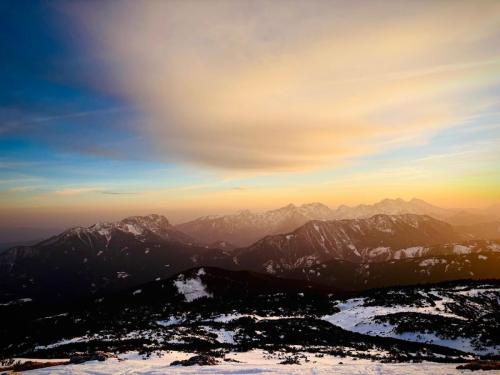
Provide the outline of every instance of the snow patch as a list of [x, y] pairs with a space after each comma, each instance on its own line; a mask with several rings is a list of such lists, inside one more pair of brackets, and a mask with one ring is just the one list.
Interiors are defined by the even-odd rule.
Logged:
[[[452, 318], [466, 320], [466, 318], [452, 313], [446, 312], [446, 305], [454, 302], [454, 300], [448, 296], [440, 294], [438, 291], [432, 291], [428, 293], [435, 297], [434, 306], [409, 306], [405, 305], [385, 306], [375, 305], [377, 306], [365, 305], [366, 298], [355, 298], [339, 303], [336, 307], [340, 309], [340, 312], [330, 315], [325, 315], [321, 319], [347, 330], [368, 335], [397, 338], [410, 341], [434, 344], [448, 347], [471, 353], [486, 354], [496, 350], [496, 346], [488, 348], [475, 347], [470, 338], [458, 337], [451, 339], [439, 337], [435, 334], [431, 332], [411, 332], [397, 333], [393, 325], [386, 322], [381, 323], [376, 321], [377, 316], [386, 316], [398, 313], [418, 313]], [[465, 291], [458, 291], [455, 293], [469, 296], [489, 295], [487, 293], [493, 293], [498, 289], [476, 289]]]
[[459, 245], [454, 245], [454, 246], [453, 250], [454, 254], [461, 255], [469, 254], [471, 253], [471, 249], [469, 246]]
[[159, 325], [165, 327], [176, 325], [177, 325], [183, 322], [183, 320], [174, 316], [172, 316], [168, 318], [170, 319], [164, 320], [162, 320], [155, 322]]
[[204, 297], [212, 299], [213, 295], [207, 291], [205, 286], [199, 276], [205, 275], [205, 271], [202, 267], [197, 271], [196, 277], [185, 279], [184, 275], [180, 275], [177, 279], [173, 281], [174, 285], [177, 289], [179, 294], [184, 295], [186, 302], [191, 302], [197, 299], [204, 298]]
[[443, 262], [447, 262], [445, 260], [441, 260], [436, 258], [428, 258], [430, 259], [426, 259], [420, 262], [419, 265], [421, 267], [426, 267], [433, 266], [437, 265], [443, 261]]
[[0, 303], [0, 306], [7, 306], [21, 304], [23, 303], [32, 302], [32, 299], [30, 298], [23, 298], [19, 299], [11, 301], [4, 303]]

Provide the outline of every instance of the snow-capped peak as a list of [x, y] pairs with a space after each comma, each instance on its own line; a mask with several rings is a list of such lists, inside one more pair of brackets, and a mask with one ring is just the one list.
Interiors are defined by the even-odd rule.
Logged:
[[179, 230], [205, 243], [212, 243], [216, 241], [223, 240], [242, 246], [248, 245], [269, 234], [289, 232], [310, 220], [323, 220], [333, 218], [331, 210], [326, 206], [320, 203], [312, 203], [304, 204], [300, 206], [291, 203], [280, 208], [259, 213], [254, 213], [248, 210], [240, 211], [233, 215], [217, 216], [205, 216], [189, 222], [177, 225]]
[[116, 222], [101, 222], [85, 227], [78, 227], [70, 229], [51, 240], [58, 240], [73, 236], [77, 236], [86, 242], [92, 242], [92, 238], [104, 237], [108, 244], [114, 233], [123, 233], [135, 236], [143, 236], [150, 232], [164, 238], [169, 238], [174, 233], [179, 233], [169, 222], [166, 217], [156, 214], [151, 214], [146, 216], [132, 216]]
[[343, 205], [338, 207], [334, 212], [334, 217], [340, 219], [367, 218], [379, 214], [395, 215], [404, 214], [410, 214], [429, 215], [437, 218], [441, 218], [451, 215], [450, 211], [430, 204], [420, 199], [414, 198], [409, 201], [406, 201], [400, 198], [395, 199], [384, 199], [371, 205], [363, 204], [354, 207], [350, 207]]
[[172, 226], [164, 216], [155, 214], [151, 214], [146, 216], [131, 216], [117, 222], [100, 222], [84, 229], [89, 232], [107, 236], [110, 232], [115, 230], [128, 233], [135, 235], [142, 235], [147, 231], [159, 234], [167, 228]]

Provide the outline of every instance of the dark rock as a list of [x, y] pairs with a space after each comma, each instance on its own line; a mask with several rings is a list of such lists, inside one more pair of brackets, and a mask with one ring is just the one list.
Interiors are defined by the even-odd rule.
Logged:
[[300, 361], [298, 357], [296, 356], [288, 356], [290, 357], [286, 357], [285, 360], [281, 361], [280, 364], [287, 365], [291, 365], [295, 364], [300, 365]]
[[109, 358], [118, 358], [115, 354], [103, 352], [94, 352], [96, 353], [86, 354], [81, 354], [70, 357], [70, 363], [73, 364], [80, 364], [89, 361], [97, 360], [98, 361], [104, 361]]
[[209, 366], [216, 365], [219, 363], [213, 356], [205, 355], [196, 355], [186, 360], [182, 360], [174, 361], [169, 365], [172, 366], [194, 366], [192, 365]]
[[462, 365], [457, 366], [457, 369], [464, 369], [473, 371], [480, 370], [486, 371], [489, 370], [500, 370], [500, 361], [472, 361], [472, 362]]

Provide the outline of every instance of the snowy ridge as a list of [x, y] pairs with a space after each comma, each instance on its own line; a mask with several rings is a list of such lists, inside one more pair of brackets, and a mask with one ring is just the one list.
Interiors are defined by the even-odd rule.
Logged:
[[172, 228], [172, 226], [164, 216], [155, 214], [145, 216], [135, 216], [129, 217], [117, 222], [100, 222], [87, 227], [77, 227], [69, 230], [62, 234], [66, 236], [75, 234], [81, 238], [82, 236], [97, 235], [105, 237], [108, 243], [113, 232], [118, 231], [131, 234], [135, 236], [141, 236], [148, 232], [154, 233], [158, 235], [166, 235], [166, 230]]
[[146, 216], [132, 216], [116, 222], [99, 222], [88, 227], [78, 227], [72, 228], [60, 234], [40, 243], [40, 245], [45, 246], [77, 240], [84, 246], [91, 248], [99, 247], [104, 242], [104, 247], [108, 247], [111, 241], [118, 236], [132, 236], [138, 240], [143, 241], [150, 236], [154, 236], [161, 240], [168, 240], [191, 244], [195, 242], [191, 237], [175, 229], [163, 215], [151, 214]]

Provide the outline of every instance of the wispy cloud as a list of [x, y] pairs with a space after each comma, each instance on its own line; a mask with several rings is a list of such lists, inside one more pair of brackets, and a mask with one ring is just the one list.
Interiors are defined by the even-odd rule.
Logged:
[[30, 192], [37, 189], [37, 187], [35, 186], [16, 186], [18, 187], [14, 187], [7, 190], [7, 192], [12, 193], [17, 193]]
[[110, 195], [132, 195], [139, 194], [136, 192], [128, 192], [110, 191], [100, 191], [101, 194]]
[[458, 124], [480, 113], [490, 100], [480, 94], [500, 83], [500, 3], [494, 1], [414, 2], [389, 2], [363, 3], [362, 8], [350, 2], [306, 1], [284, 2], [255, 1], [223, 2], [147, 2], [126, 1], [118, 3], [109, 2], [103, 7], [87, 6], [83, 3], [69, 10], [81, 23], [86, 46], [92, 45], [114, 69], [109, 73], [118, 88], [146, 116], [138, 130], [150, 138], [164, 159], [193, 163], [207, 167], [241, 171], [307, 170], [318, 166], [340, 164], [342, 160], [421, 141], [440, 129]]
[[107, 195], [134, 195], [139, 194], [139, 192], [133, 191], [121, 191], [105, 189], [101, 187], [67, 187], [69, 188], [64, 188], [54, 191], [53, 194], [61, 196], [69, 196], [85, 194], [90, 193], [95, 193]]
[[125, 107], [111, 107], [113, 108], [108, 108], [85, 111], [79, 111], [75, 112], [58, 114], [49, 116], [43, 116], [26, 119], [19, 121], [12, 121], [0, 123], [0, 134], [9, 131], [11, 131], [17, 128], [26, 126], [31, 125], [43, 123], [47, 123], [60, 120], [80, 118], [102, 114], [109, 113], [113, 113], [121, 111], [125, 109]]
[[83, 194], [90, 193], [98, 192], [102, 191], [102, 188], [94, 187], [86, 187], [84, 188], [65, 188], [58, 190], [54, 191], [55, 196], [56, 195], [63, 196], [70, 196]]

